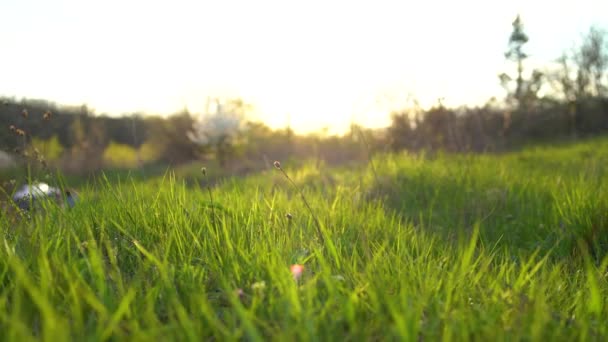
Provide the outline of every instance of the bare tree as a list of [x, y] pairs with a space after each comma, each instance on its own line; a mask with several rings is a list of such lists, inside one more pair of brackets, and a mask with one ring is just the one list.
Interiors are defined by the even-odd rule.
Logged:
[[608, 66], [608, 42], [606, 39], [606, 32], [595, 27], [591, 27], [588, 33], [585, 37], [579, 51], [575, 54], [574, 58], [578, 68], [576, 82], [578, 96], [590, 96], [605, 97], [607, 85], [604, 84]]

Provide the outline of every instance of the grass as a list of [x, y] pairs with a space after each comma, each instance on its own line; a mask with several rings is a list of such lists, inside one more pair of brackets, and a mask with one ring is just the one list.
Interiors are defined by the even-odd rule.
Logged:
[[[81, 190], [82, 203], [68, 211], [51, 205], [27, 219], [14, 220], [6, 214], [0, 218], [0, 329], [5, 340], [352, 340], [606, 340], [608, 334], [608, 193], [605, 189], [608, 139], [598, 139], [570, 146], [533, 148], [505, 155], [379, 155], [374, 160], [376, 175], [365, 165], [341, 169], [316, 168], [312, 163], [297, 169], [281, 165], [297, 187], [293, 186], [278, 169], [245, 178], [226, 180], [213, 188], [213, 204], [205, 187], [196, 187], [167, 173], [163, 178], [129, 179], [114, 183], [102, 177]], [[304, 264], [303, 277], [296, 282], [289, 270], [292, 264]], [[310, 206], [310, 212], [300, 197], [300, 190]], [[320, 227], [325, 240], [318, 239]]]

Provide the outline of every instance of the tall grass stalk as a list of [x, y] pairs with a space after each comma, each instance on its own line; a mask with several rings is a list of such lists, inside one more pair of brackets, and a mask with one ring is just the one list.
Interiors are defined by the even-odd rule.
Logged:
[[323, 231], [321, 227], [320, 223], [301, 189], [297, 185], [289, 176], [281, 166], [280, 162], [276, 161], [274, 163], [275, 168], [279, 170], [295, 189], [299, 194], [304, 204], [313, 218], [317, 231], [318, 237], [322, 245], [326, 244], [325, 243], [325, 239]]

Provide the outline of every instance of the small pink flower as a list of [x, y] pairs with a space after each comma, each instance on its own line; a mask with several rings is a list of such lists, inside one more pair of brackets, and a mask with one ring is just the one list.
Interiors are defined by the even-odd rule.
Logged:
[[295, 265], [291, 265], [290, 269], [294, 280], [298, 281], [301, 277], [303, 273], [304, 269], [304, 266], [299, 264], [293, 264]]

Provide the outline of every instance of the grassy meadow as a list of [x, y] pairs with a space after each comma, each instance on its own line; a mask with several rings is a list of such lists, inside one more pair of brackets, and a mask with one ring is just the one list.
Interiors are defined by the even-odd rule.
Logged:
[[[207, 188], [202, 172], [192, 172], [190, 177], [177, 177], [170, 171], [159, 177], [99, 177], [80, 188], [81, 203], [69, 210], [52, 205], [23, 217], [3, 213], [0, 219], [0, 328], [2, 340], [130, 340], [233, 340], [264, 341], [473, 340], [608, 340], [608, 196], [606, 170], [608, 163], [608, 138], [554, 147], [533, 147], [502, 155], [387, 154], [375, 156], [370, 164], [333, 168], [312, 162], [294, 168], [284, 161], [280, 170], [275, 168], [244, 178], [228, 178]], [[291, 269], [292, 265], [304, 265], [301, 273]]]

